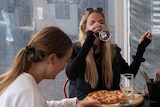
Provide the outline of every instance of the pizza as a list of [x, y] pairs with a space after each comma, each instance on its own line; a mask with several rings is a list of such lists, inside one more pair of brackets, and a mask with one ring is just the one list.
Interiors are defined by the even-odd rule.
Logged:
[[124, 93], [119, 90], [114, 90], [110, 91], [104, 90], [98, 90], [100, 91], [95, 91], [88, 94], [85, 99], [90, 100], [95, 100], [95, 99], [99, 101], [103, 104], [113, 104], [127, 100], [126, 99], [126, 97]]

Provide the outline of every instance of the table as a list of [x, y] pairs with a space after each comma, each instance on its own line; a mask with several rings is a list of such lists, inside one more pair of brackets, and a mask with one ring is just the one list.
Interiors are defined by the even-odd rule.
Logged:
[[160, 102], [155, 102], [151, 101], [148, 97], [144, 97], [144, 102], [140, 105], [137, 107], [160, 107]]

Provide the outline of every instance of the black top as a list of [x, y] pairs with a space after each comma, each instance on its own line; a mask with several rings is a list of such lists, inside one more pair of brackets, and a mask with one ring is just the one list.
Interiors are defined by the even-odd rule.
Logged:
[[[71, 57], [68, 63], [66, 70], [67, 77], [68, 77], [70, 82], [69, 89], [69, 96], [70, 98], [75, 97], [79, 98], [77, 99], [82, 99], [90, 92], [97, 90], [107, 89], [108, 90], [105, 86], [103, 81], [102, 80], [102, 75], [101, 77], [102, 71], [101, 63], [102, 59], [100, 54], [94, 54], [94, 58], [96, 62], [97, 69], [99, 76], [98, 87], [95, 89], [91, 88], [90, 84], [86, 83], [85, 81], [84, 74], [86, 67], [86, 57], [89, 51], [93, 46], [93, 42], [95, 39], [95, 38], [92, 31], [88, 31], [87, 33], [87, 37], [82, 47], [78, 44], [80, 43], [73, 43], [73, 52]], [[138, 70], [143, 59], [142, 57], [145, 50], [145, 49], [151, 41], [147, 38], [145, 38], [143, 42], [138, 46], [138, 49], [133, 61], [130, 66], [126, 62], [122, 57], [120, 53], [121, 49], [116, 45], [114, 45], [114, 48], [116, 52], [115, 58], [114, 56], [112, 65], [113, 75], [113, 85], [111, 89], [111, 90], [118, 89], [119, 89], [120, 75], [121, 74], [125, 73], [130, 72], [134, 74], [134, 76], [137, 74]]]

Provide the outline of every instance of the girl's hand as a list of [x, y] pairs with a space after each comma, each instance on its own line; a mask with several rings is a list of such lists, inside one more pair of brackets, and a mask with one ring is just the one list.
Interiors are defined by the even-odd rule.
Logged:
[[143, 38], [148, 38], [151, 42], [152, 40], [152, 35], [149, 29], [145, 34], [140, 37], [139, 44], [145, 39]]

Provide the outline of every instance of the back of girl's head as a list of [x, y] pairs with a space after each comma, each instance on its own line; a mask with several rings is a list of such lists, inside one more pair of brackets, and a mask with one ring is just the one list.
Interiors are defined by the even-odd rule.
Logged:
[[29, 43], [27, 48], [26, 49], [28, 56], [28, 61], [34, 62], [38, 62], [42, 60], [44, 57], [53, 53], [55, 53], [56, 54], [58, 58], [62, 58], [67, 52], [69, 48], [70, 49], [72, 45], [72, 43], [68, 36], [62, 31], [59, 28], [55, 27], [47, 27], [38, 32], [32, 37], [30, 42]]
[[66, 55], [68, 51], [72, 46], [72, 42], [68, 36], [61, 30], [59, 28], [55, 27], [51, 26], [53, 27], [48, 27], [44, 28], [38, 32], [33, 35], [27, 47], [22, 49], [21, 49], [14, 60], [14, 61], [10, 69], [5, 73], [1, 75], [0, 76], [0, 93], [17, 78], [21, 73], [25, 72], [29, 69], [31, 64], [43, 61], [44, 58], [49, 55], [53, 53], [55, 53], [56, 54], [58, 58], [62, 58]]

